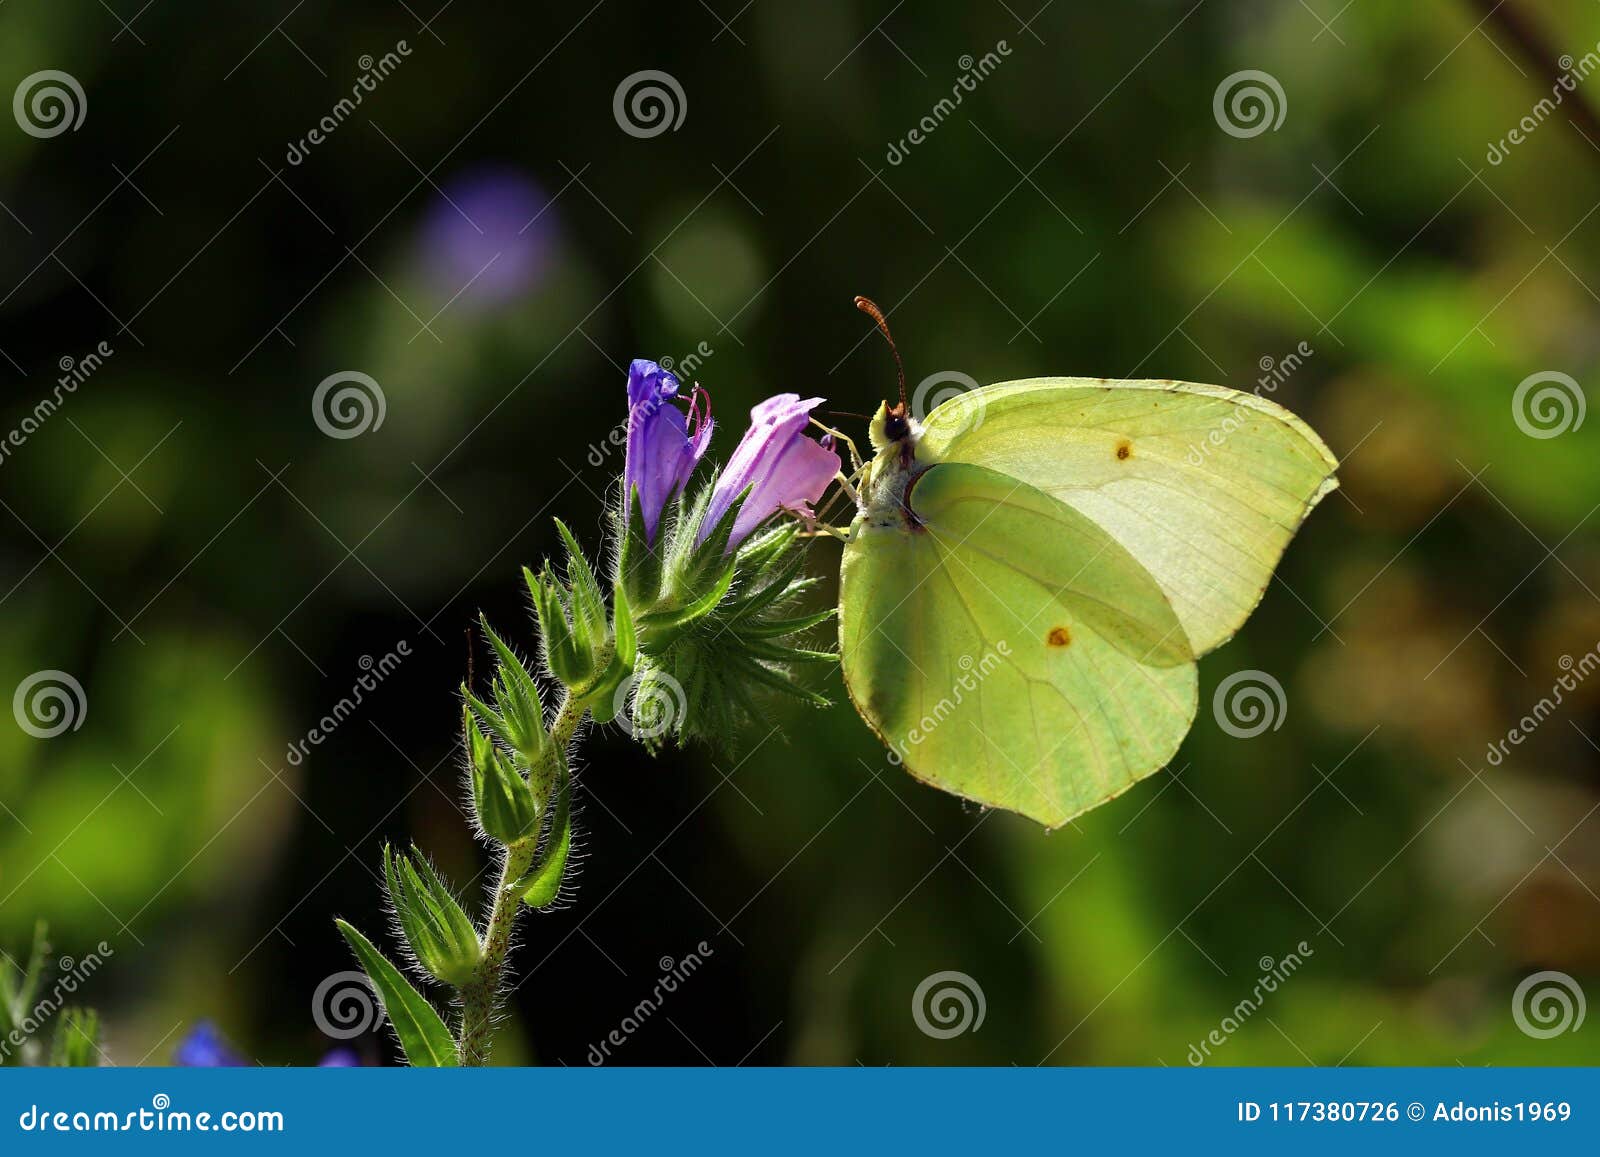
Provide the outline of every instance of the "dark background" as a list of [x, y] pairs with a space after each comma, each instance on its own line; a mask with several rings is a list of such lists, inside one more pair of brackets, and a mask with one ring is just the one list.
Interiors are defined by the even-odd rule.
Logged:
[[[101, 1007], [116, 1063], [164, 1063], [190, 1024], [211, 1017], [251, 1060], [312, 1064], [328, 1047], [310, 1007], [319, 982], [352, 964], [331, 917], [383, 931], [375, 869], [383, 840], [415, 841], [476, 899], [487, 863], [463, 822], [455, 697], [477, 611], [529, 644], [519, 569], [553, 549], [557, 514], [594, 547], [620, 454], [595, 451], [623, 415], [626, 361], [709, 351], [695, 375], [715, 396], [724, 458], [754, 401], [786, 389], [867, 411], [894, 386], [890, 358], [850, 299], [866, 292], [888, 308], [912, 380], [953, 368], [984, 382], [1044, 374], [1183, 378], [1248, 387], [1303, 342], [1314, 351], [1275, 392], [1341, 455], [1343, 488], [1312, 516], [1245, 631], [1202, 665], [1202, 713], [1172, 768], [1056, 834], [930, 792], [890, 765], [829, 676], [830, 711], [773, 710], [774, 726], [654, 760], [613, 730], [583, 746], [584, 860], [573, 907], [522, 921], [513, 1012], [496, 1060], [576, 1064], [653, 989], [661, 966], [708, 942], [709, 963], [613, 1054], [619, 1063], [1177, 1063], [1303, 940], [1304, 965], [1214, 1055], [1216, 1063], [1567, 1063], [1600, 1059], [1596, 1023], [1544, 1040], [1518, 1031], [1511, 993], [1533, 971], [1559, 969], [1593, 992], [1600, 968], [1599, 680], [1581, 686], [1498, 768], [1484, 754], [1600, 639], [1596, 425], [1533, 439], [1512, 418], [1513, 390], [1536, 371], [1592, 378], [1600, 270], [1600, 153], [1586, 81], [1496, 165], [1487, 153], [1600, 38], [1600, 6], [1518, 0], [1490, 18], [1471, 2], [818, 3], [332, 4], [12, 0], [0, 8], [0, 95], [44, 68], [70, 72], [86, 94], [81, 127], [42, 139], [0, 122], [0, 375], [10, 429], [52, 391], [59, 364], [107, 342], [112, 354], [0, 468], [0, 689], [60, 669], [85, 688], [82, 726], [46, 740], [0, 727], [0, 943], [17, 952], [38, 916], [50, 920], [56, 956], [115, 950], [81, 997]], [[1209, 707], [1217, 683], [1245, 668], [1270, 672], [1287, 693], [1281, 726], [1249, 740], [1223, 732]], [[945, 1041], [920, 1032], [910, 1008], [919, 981], [945, 969], [966, 972], [986, 996], [983, 1026]], [[622, 79], [647, 68], [671, 73], [686, 95], [682, 125], [645, 140], [621, 131], [612, 106]], [[386, 419], [357, 438], [327, 438], [312, 419], [317, 383], [352, 369], [381, 384]], [[1281, 126], [1247, 138], [1222, 131], [1212, 95], [1241, 69], [1267, 71], [1285, 92]], [[285, 751], [401, 639], [412, 655], [299, 767]], [[885, 155], [1000, 40], [1010, 53], [899, 165]], [[286, 154], [400, 40], [410, 55], [297, 165]], [[1535, 22], [1549, 52], [1528, 53], [1505, 21]], [[812, 565], [831, 576], [837, 547], [818, 544]], [[376, 1062], [393, 1050], [373, 1035], [356, 1042]]]

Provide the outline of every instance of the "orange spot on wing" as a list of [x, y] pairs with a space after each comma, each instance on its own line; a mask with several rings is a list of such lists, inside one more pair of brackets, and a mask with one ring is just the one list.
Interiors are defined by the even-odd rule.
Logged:
[[1132, 449], [1131, 442], [1125, 439], [1118, 443], [1115, 449], [1115, 456], [1120, 460], [1125, 460], [1131, 457], [1132, 453]]
[[1071, 641], [1071, 636], [1067, 626], [1056, 626], [1051, 629], [1047, 636], [1047, 644], [1052, 647], [1064, 647], [1069, 645]]

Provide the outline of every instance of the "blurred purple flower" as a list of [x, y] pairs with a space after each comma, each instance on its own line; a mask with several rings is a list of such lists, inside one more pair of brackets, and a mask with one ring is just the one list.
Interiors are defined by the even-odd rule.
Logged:
[[250, 1062], [234, 1051], [210, 1020], [201, 1020], [182, 1038], [174, 1050], [173, 1059], [175, 1064], [182, 1067], [244, 1067]]
[[[210, 1019], [198, 1021], [179, 1042], [173, 1053], [173, 1064], [182, 1067], [247, 1067], [251, 1062], [236, 1052]], [[337, 1047], [328, 1052], [318, 1063], [318, 1067], [362, 1067], [358, 1054], [348, 1047]]]
[[798, 394], [786, 393], [769, 398], [751, 409], [751, 424], [717, 482], [699, 533], [702, 540], [744, 490], [751, 489], [735, 519], [729, 542], [730, 552], [766, 519], [783, 508], [809, 516], [811, 503], [817, 502], [841, 468], [839, 455], [831, 448], [805, 436], [802, 432], [810, 420], [810, 412], [824, 400], [820, 398], [801, 400]]
[[714, 424], [711, 417], [709, 395], [697, 387], [688, 401], [687, 410], [680, 408], [679, 383], [676, 377], [653, 361], [638, 358], [631, 363], [628, 384], [629, 409], [624, 471], [624, 494], [631, 514], [632, 495], [637, 487], [647, 541], [653, 541], [664, 506], [683, 487], [708, 446]]
[[470, 308], [492, 308], [522, 295], [541, 281], [550, 261], [558, 231], [550, 201], [541, 188], [518, 170], [501, 166], [469, 170], [450, 181], [431, 207], [419, 233], [419, 253], [428, 278], [440, 294]]

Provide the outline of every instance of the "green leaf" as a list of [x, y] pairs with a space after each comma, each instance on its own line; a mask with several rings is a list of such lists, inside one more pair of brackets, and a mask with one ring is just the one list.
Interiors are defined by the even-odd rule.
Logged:
[[538, 909], [554, 904], [559, 895], [572, 845], [572, 835], [570, 801], [570, 776], [564, 773], [561, 778], [556, 806], [541, 858], [534, 868], [521, 879], [516, 886], [522, 893], [522, 901], [529, 906]]
[[411, 1064], [421, 1067], [453, 1067], [459, 1064], [456, 1042], [436, 1010], [410, 984], [395, 966], [361, 933], [346, 921], [336, 920], [337, 926], [356, 954], [361, 965], [378, 990], [386, 1014], [400, 1041], [404, 1054]]
[[60, 1013], [52, 1043], [49, 1062], [50, 1067], [100, 1067], [100, 1058], [97, 1044], [99, 1027], [98, 1016], [94, 1010], [69, 1006]]

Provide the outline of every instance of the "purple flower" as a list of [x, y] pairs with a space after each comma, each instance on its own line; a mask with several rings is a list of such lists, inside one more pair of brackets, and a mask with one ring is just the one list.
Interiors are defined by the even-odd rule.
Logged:
[[248, 1061], [236, 1053], [210, 1020], [201, 1020], [181, 1039], [174, 1051], [173, 1058], [175, 1064], [182, 1067], [240, 1067], [248, 1065]]
[[699, 533], [702, 541], [743, 491], [751, 489], [734, 521], [728, 548], [732, 550], [766, 519], [783, 508], [810, 516], [810, 505], [819, 499], [842, 467], [837, 452], [802, 434], [821, 398], [802, 399], [795, 393], [785, 393], [770, 398], [751, 409], [751, 424], [717, 482]]
[[505, 165], [471, 169], [451, 180], [430, 208], [420, 230], [419, 249], [426, 276], [437, 294], [471, 310], [488, 310], [518, 298], [540, 282], [550, 264], [558, 232], [549, 196], [519, 170]]
[[628, 385], [629, 410], [624, 473], [625, 498], [631, 515], [632, 494], [637, 487], [647, 540], [652, 542], [666, 503], [682, 488], [708, 446], [713, 427], [708, 395], [696, 387], [685, 410], [680, 405], [678, 378], [652, 361], [637, 358], [630, 366]]

